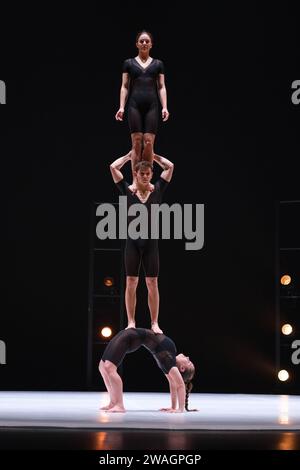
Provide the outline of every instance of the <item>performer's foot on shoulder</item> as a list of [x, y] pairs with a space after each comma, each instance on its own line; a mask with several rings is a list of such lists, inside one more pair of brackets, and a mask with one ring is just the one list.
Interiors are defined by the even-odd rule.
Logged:
[[135, 323], [136, 322], [129, 322], [127, 327], [124, 329], [135, 328], [136, 328]]
[[153, 322], [151, 326], [152, 331], [157, 334], [163, 334], [163, 332], [159, 327], [157, 322]]

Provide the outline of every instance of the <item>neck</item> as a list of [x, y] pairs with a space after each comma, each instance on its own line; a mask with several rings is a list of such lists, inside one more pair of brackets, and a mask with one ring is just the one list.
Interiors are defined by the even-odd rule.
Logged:
[[139, 57], [141, 61], [145, 62], [147, 61], [149, 57], [149, 53], [148, 52], [146, 53], [139, 53]]
[[180, 358], [176, 357], [176, 365], [180, 371], [180, 368], [182, 365]]
[[138, 184], [137, 187], [138, 191], [140, 191], [142, 193], [146, 193], [148, 190], [146, 186], [144, 185]]

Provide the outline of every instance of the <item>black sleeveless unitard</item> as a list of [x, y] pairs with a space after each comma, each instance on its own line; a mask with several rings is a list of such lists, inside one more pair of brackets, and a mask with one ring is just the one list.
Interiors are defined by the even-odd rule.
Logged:
[[[148, 238], [144, 239], [140, 238], [135, 240], [128, 237], [126, 241], [124, 257], [125, 257], [125, 265], [126, 275], [137, 277], [139, 274], [141, 263], [143, 266], [144, 272], [146, 277], [157, 277], [159, 272], [159, 262], [158, 239], [151, 239], [151, 204], [161, 204], [163, 192], [168, 184], [168, 182], [160, 177], [154, 186], [154, 190], [150, 194], [147, 201], [142, 204], [138, 197], [128, 189], [129, 184], [123, 179], [116, 184], [122, 194], [127, 196], [127, 212], [131, 205], [139, 203], [147, 207], [148, 215]], [[128, 217], [128, 223], [135, 218], [133, 217]]]
[[150, 133], [156, 134], [158, 123], [158, 103], [157, 80], [160, 74], [164, 74], [164, 67], [162, 61], [155, 59], [146, 67], [144, 68], [139, 64], [135, 58], [124, 60], [123, 69], [123, 73], [128, 73], [130, 78], [130, 94], [128, 102], [128, 119], [130, 131], [131, 133], [135, 132]]
[[172, 367], [176, 366], [176, 355], [177, 353], [175, 344], [171, 339], [163, 334], [155, 334], [152, 330], [141, 328], [130, 328], [121, 331], [109, 342], [103, 354], [102, 359], [104, 361], [109, 360], [118, 367], [123, 360], [126, 354], [133, 352], [143, 346], [150, 351], [161, 370], [167, 375]]

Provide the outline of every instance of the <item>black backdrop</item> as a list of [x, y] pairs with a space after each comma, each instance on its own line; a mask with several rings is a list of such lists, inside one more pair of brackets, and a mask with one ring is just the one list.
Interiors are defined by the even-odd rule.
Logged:
[[[113, 119], [118, 106], [122, 61], [135, 54], [135, 35], [142, 28], [150, 29], [154, 36], [153, 56], [165, 62], [170, 116], [168, 123], [160, 125], [155, 150], [175, 162], [174, 178], [166, 194], [167, 202], [205, 203], [205, 247], [199, 251], [186, 251], [180, 241], [162, 242], [160, 283], [161, 299], [160, 323], [165, 332], [175, 340], [179, 349], [189, 354], [196, 364], [195, 391], [272, 393], [276, 390], [275, 359], [275, 209], [278, 199], [299, 198], [297, 125], [299, 110], [291, 104], [291, 82], [298, 78], [297, 59], [296, 15], [287, 6], [285, 11], [264, 9], [249, 3], [204, 6], [200, 4], [197, 13], [193, 2], [114, 2], [109, 6], [72, 9], [66, 14], [58, 10], [19, 11], [6, 17], [9, 28], [4, 32], [1, 74], [7, 85], [7, 106], [1, 106], [1, 135], [3, 210], [2, 248], [3, 292], [0, 325], [0, 337], [7, 343], [7, 365], [0, 367], [0, 385], [2, 389], [63, 390], [85, 390], [88, 292], [90, 205], [93, 200], [116, 201], [118, 194], [112, 184], [108, 166], [113, 159], [127, 151], [130, 145], [127, 123], [119, 124]], [[126, 358], [126, 390], [164, 390], [164, 378], [145, 352]], [[145, 287], [139, 287], [138, 321], [140, 326], [149, 326], [149, 315], [145, 307]]]

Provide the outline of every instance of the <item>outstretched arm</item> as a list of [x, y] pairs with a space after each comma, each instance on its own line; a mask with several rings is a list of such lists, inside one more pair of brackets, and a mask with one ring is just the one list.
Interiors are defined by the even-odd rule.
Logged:
[[121, 171], [120, 170], [127, 161], [131, 160], [131, 152], [128, 153], [128, 154], [117, 159], [112, 163], [110, 165], [110, 169], [114, 183], [117, 183], [123, 179], [123, 175]]
[[166, 373], [166, 377], [169, 383], [170, 392], [171, 398], [171, 408], [163, 408], [159, 411], [168, 411], [168, 412], [172, 410], [175, 411], [177, 407], [177, 391], [175, 385]]
[[165, 181], [170, 182], [171, 180], [174, 168], [174, 164], [170, 161], [164, 157], [154, 154], [154, 161], [156, 161], [163, 169], [163, 171], [160, 176], [161, 176]]
[[[164, 411], [173, 412], [184, 412], [185, 408], [185, 385], [181, 375], [177, 367], [172, 367], [167, 376], [170, 385], [171, 401], [172, 409], [167, 409]], [[177, 409], [177, 402], [178, 400], [178, 407]]]

